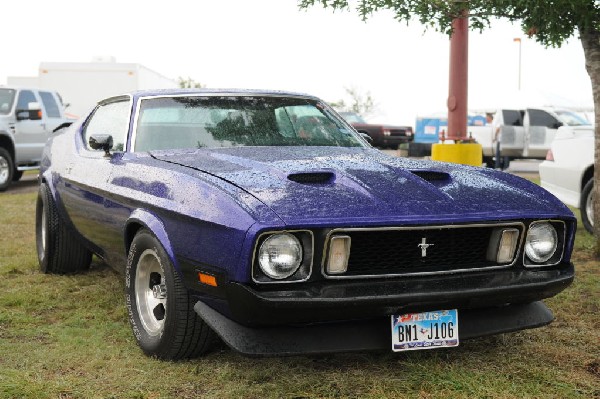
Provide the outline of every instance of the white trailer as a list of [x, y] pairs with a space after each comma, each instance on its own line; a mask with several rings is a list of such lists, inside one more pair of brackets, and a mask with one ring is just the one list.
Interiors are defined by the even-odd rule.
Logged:
[[134, 63], [118, 63], [111, 57], [97, 59], [89, 63], [61, 62], [41, 62], [39, 69], [39, 75], [35, 77], [7, 77], [8, 85], [37, 87], [41, 89], [57, 91], [62, 97], [64, 103], [69, 105], [67, 112], [72, 115], [81, 116], [93, 107], [98, 100], [136, 90], [177, 88], [178, 83], [142, 65]]

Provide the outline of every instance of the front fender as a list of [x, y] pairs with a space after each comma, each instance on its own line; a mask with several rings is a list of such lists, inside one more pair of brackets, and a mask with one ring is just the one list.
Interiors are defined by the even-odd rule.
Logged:
[[128, 255], [131, 243], [137, 232], [140, 228], [145, 228], [153, 234], [161, 244], [174, 267], [177, 271], [181, 273], [181, 271], [177, 263], [172, 246], [163, 223], [161, 219], [147, 210], [138, 208], [131, 213], [125, 224], [124, 235], [126, 253]]
[[0, 124], [0, 146], [6, 149], [10, 154], [14, 162], [16, 162], [16, 157], [14, 140], [12, 136], [9, 132], [9, 128], [3, 124]]

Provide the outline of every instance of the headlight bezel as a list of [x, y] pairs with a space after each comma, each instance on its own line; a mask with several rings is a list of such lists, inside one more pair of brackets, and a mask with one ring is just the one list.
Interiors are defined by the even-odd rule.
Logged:
[[[314, 234], [309, 230], [280, 230], [276, 231], [267, 231], [260, 234], [255, 241], [251, 272], [252, 282], [259, 284], [271, 284], [294, 283], [304, 282], [311, 278], [313, 262]], [[302, 258], [298, 267], [294, 273], [287, 277], [279, 279], [271, 277], [264, 271], [260, 264], [259, 259], [261, 246], [270, 238], [280, 234], [284, 235], [289, 234], [298, 240], [301, 246], [302, 254]]]
[[[492, 262], [496, 262], [498, 266], [513, 266], [518, 261], [525, 237], [526, 226], [522, 223], [518, 225], [501, 226], [493, 230], [490, 237], [486, 259]], [[513, 244], [510, 259], [503, 261], [500, 259], [500, 252], [502, 248], [502, 244], [505, 237], [508, 238], [512, 234], [517, 234]]]
[[[564, 256], [566, 237], [566, 225], [565, 221], [559, 220], [533, 220], [527, 227], [524, 238], [522, 251], [523, 253], [523, 264], [525, 268], [548, 267], [558, 265], [562, 260]], [[532, 228], [541, 224], [548, 224], [553, 227], [556, 233], [556, 247], [552, 255], [546, 260], [542, 262], [536, 262], [527, 255], [527, 240]]]

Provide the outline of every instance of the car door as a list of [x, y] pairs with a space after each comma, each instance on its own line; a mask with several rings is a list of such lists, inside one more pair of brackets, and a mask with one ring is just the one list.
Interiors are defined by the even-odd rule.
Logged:
[[[127, 96], [115, 98], [99, 104], [78, 133], [81, 137], [83, 145], [76, 150], [77, 154], [66, 168], [59, 184], [61, 199], [74, 226], [86, 239], [94, 245], [94, 250], [103, 255], [108, 251], [114, 250], [115, 246], [122, 246], [122, 237], [113, 233], [123, 228], [111, 213], [111, 185], [109, 181], [113, 169], [123, 155], [124, 145], [128, 133], [131, 104], [130, 98]], [[93, 150], [89, 145], [89, 137], [99, 134], [108, 134], [112, 136], [114, 144], [112, 154], [107, 156], [104, 151]]]
[[557, 130], [562, 124], [558, 119], [546, 110], [532, 108], [526, 110], [526, 114], [524, 119], [525, 133], [525, 147], [524, 156], [531, 158], [535, 158], [544, 159], [556, 134]]
[[501, 132], [501, 152], [502, 156], [512, 158], [517, 158], [521, 156], [523, 151], [524, 145], [523, 111], [519, 110], [501, 109], [503, 110], [497, 111], [502, 113], [502, 125], [500, 126]]
[[18, 93], [15, 111], [15, 134], [14, 138], [16, 150], [16, 164], [36, 163], [40, 161], [43, 148], [47, 140], [47, 131], [45, 110], [41, 107], [41, 119], [37, 120], [25, 119], [20, 120], [17, 117], [20, 111], [27, 111], [36, 104], [42, 107], [42, 103], [35, 92], [31, 90], [22, 90]]
[[41, 100], [42, 105], [44, 110], [45, 110], [44, 115], [45, 116], [44, 123], [46, 137], [46, 141], [54, 130], [57, 127], [64, 122], [64, 119], [62, 109], [62, 104], [59, 98], [57, 98], [56, 93], [48, 91], [39, 91], [38, 94]]

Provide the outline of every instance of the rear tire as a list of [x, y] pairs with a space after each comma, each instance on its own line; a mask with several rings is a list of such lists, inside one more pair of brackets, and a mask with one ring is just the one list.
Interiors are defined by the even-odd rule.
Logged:
[[80, 243], [78, 238], [72, 232], [68, 230], [63, 220], [61, 220], [55, 203], [49, 188], [45, 183], [42, 183], [39, 190], [36, 207], [36, 244], [39, 264], [42, 272], [50, 274], [64, 274], [77, 272], [86, 270], [90, 267], [92, 253]]
[[193, 309], [195, 302], [189, 295], [160, 242], [148, 231], [148, 230], [142, 229], [135, 235], [130, 248], [125, 275], [126, 303], [133, 332], [138, 344], [145, 354], [165, 360], [176, 360], [196, 357], [211, 349], [215, 340], [215, 334]]
[[9, 186], [12, 183], [14, 171], [14, 163], [12, 158], [9, 152], [4, 148], [0, 148], [0, 191], [5, 191]]
[[582, 191], [579, 207], [583, 224], [585, 228], [588, 232], [592, 234], [594, 233], [593, 202], [593, 177], [585, 185]]

